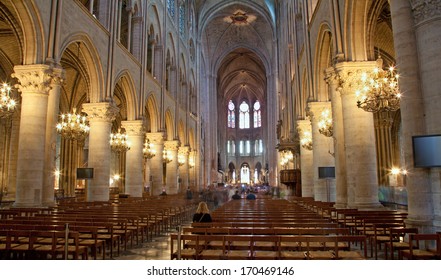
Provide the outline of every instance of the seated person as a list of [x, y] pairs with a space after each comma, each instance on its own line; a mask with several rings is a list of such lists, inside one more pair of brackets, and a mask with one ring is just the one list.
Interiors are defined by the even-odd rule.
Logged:
[[255, 200], [256, 199], [256, 195], [250, 192], [246, 197], [247, 200]]
[[212, 222], [212, 220], [207, 204], [204, 202], [200, 202], [196, 211], [194, 215], [193, 216], [193, 222]]
[[159, 195], [162, 196], [166, 196], [167, 194], [165, 189], [163, 189], [161, 194]]
[[236, 191], [234, 195], [232, 197], [233, 200], [241, 199], [241, 196], [239, 195], [239, 191]]

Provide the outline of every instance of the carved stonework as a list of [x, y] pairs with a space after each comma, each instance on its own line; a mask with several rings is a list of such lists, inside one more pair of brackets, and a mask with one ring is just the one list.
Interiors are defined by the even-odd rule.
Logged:
[[85, 112], [88, 116], [90, 122], [97, 121], [113, 122], [111, 121], [115, 120], [115, 118], [119, 110], [118, 107], [113, 104], [105, 102], [101, 103], [87, 103], [83, 104], [83, 112]]
[[360, 78], [362, 73], [373, 69], [378, 66], [376, 61], [365, 61], [363, 62], [346, 62], [338, 63], [335, 68], [336, 73], [338, 76], [339, 83], [338, 84], [338, 90], [343, 94], [354, 94], [356, 89], [360, 86]]
[[17, 79], [19, 84], [14, 85], [18, 90], [24, 94], [32, 93], [35, 94], [48, 94], [49, 90], [51, 89], [50, 85], [52, 78], [51, 74], [53, 72], [48, 65], [42, 65], [38, 64], [36, 65], [19, 65], [14, 67], [14, 72], [11, 76]]
[[437, 0], [411, 0], [411, 2], [413, 13], [414, 18], [417, 25], [423, 22], [436, 18], [441, 17], [441, 1]]
[[49, 75], [50, 75], [51, 79], [51, 84], [54, 86], [61, 86], [65, 81], [65, 73], [64, 69], [60, 68], [53, 68]]
[[179, 146], [179, 141], [177, 140], [168, 140], [170, 141], [165, 141], [164, 144], [164, 149], [170, 151], [177, 151]]
[[143, 123], [141, 120], [137, 120], [133, 121], [122, 121], [122, 126], [125, 130], [128, 136], [143, 136], [145, 132], [144, 130]]
[[147, 140], [148, 138], [150, 142], [152, 144], [158, 145], [162, 145], [164, 141], [164, 133], [160, 132], [155, 132], [157, 133], [146, 133]]
[[189, 154], [190, 150], [189, 146], [182, 146], [178, 148], [178, 152], [180, 156], [181, 155], [187, 156]]

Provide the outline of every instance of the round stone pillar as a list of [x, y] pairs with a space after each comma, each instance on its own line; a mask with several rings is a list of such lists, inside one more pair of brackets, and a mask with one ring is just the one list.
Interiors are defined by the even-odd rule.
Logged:
[[178, 182], [180, 186], [180, 191], [182, 192], [186, 190], [189, 185], [189, 167], [188, 160], [189, 150], [189, 146], [180, 146], [178, 150], [178, 158], [182, 156], [185, 160], [186, 161], [181, 164], [183, 165], [179, 165], [179, 180]]
[[343, 113], [341, 97], [339, 90], [340, 85], [339, 82], [339, 78], [333, 67], [326, 69], [326, 81], [328, 85], [331, 98], [332, 117], [334, 148], [335, 169], [336, 199], [335, 208], [346, 208], [348, 199], [346, 166], [344, 134], [343, 119]]
[[[438, 107], [440, 82], [438, 71], [430, 73], [431, 69], [440, 65], [439, 50], [440, 46], [439, 35], [440, 30], [439, 1], [422, 1], [418, 0], [412, 1], [390, 0], [394, 41], [398, 70], [402, 78], [398, 80], [401, 89], [405, 89], [400, 105], [402, 126], [402, 141], [404, 153], [405, 164], [408, 171], [406, 188], [408, 195], [408, 210], [409, 214], [406, 223], [409, 227], [418, 227], [421, 232], [432, 232], [432, 222], [438, 223], [438, 230], [441, 229], [440, 195], [433, 195], [432, 190], [439, 190], [439, 171], [435, 171], [438, 179], [430, 178], [430, 169], [413, 168], [412, 136], [428, 134], [436, 130], [434, 126], [438, 127], [439, 133], [439, 119], [440, 115]], [[429, 91], [430, 98], [426, 99], [426, 91]], [[432, 180], [435, 187], [430, 186]]]
[[148, 174], [150, 185], [150, 195], [158, 195], [162, 192], [163, 186], [163, 152], [164, 138], [163, 140], [164, 135], [161, 131], [156, 133], [146, 133], [146, 136], [149, 140], [152, 146], [155, 151], [155, 156], [148, 160], [148, 164], [149, 176]]
[[319, 178], [319, 167], [334, 167], [334, 159], [330, 151], [331, 146], [333, 150], [333, 139], [324, 135], [319, 132], [319, 123], [322, 112], [326, 110], [330, 110], [331, 104], [330, 102], [308, 102], [308, 109], [311, 119], [313, 151], [313, 175], [314, 181], [314, 199], [317, 201], [335, 201], [335, 179], [331, 178]]
[[373, 114], [365, 111], [357, 107], [357, 103], [354, 86], [357, 82], [363, 69], [373, 69], [376, 65], [376, 61], [370, 62], [344, 62], [336, 64], [336, 68], [339, 74], [342, 87], [341, 92], [344, 132], [347, 177], [348, 193], [348, 208], [369, 209], [381, 207], [378, 196], [377, 167], [374, 124], [373, 119]]
[[142, 120], [137, 120], [133, 121], [122, 121], [122, 127], [125, 128], [126, 132], [128, 136], [128, 140], [131, 144], [131, 148], [126, 153], [125, 183], [125, 193], [130, 195], [132, 197], [142, 197], [143, 191], [143, 155], [144, 133], [143, 124]]
[[[302, 193], [302, 197], [314, 197], [314, 188], [313, 155], [312, 148], [308, 149], [300, 145], [300, 161], [301, 177]], [[312, 140], [311, 123], [309, 119], [303, 120], [298, 120], [297, 123], [298, 128], [300, 137], [301, 140], [304, 132], [309, 134]]]
[[18, 149], [16, 197], [14, 207], [37, 207], [42, 206], [42, 202], [45, 163], [46, 157], [45, 151], [46, 143], [46, 132], [48, 108], [48, 94], [50, 89], [51, 75], [51, 71], [49, 65], [20, 65], [14, 67], [14, 72], [12, 76], [16, 78], [20, 82], [17, 86], [22, 95], [20, 125]]
[[88, 115], [90, 127], [89, 140], [89, 144], [88, 167], [94, 168], [94, 178], [87, 181], [87, 201], [109, 201], [109, 190], [111, 155], [110, 141], [111, 125], [119, 109], [114, 105], [110, 103], [102, 102], [104, 103], [87, 103], [83, 104], [83, 111]]
[[48, 103], [46, 133], [46, 142], [45, 165], [42, 201], [44, 206], [54, 206], [54, 195], [55, 181], [56, 179], [54, 175], [55, 170], [56, 146], [57, 135], [56, 126], [58, 120], [60, 95], [61, 91], [61, 87], [64, 81], [64, 69], [59, 68], [52, 69], [51, 77], [52, 77], [50, 86]]
[[164, 149], [167, 150], [172, 160], [171, 161], [166, 163], [166, 177], [165, 186], [167, 193], [172, 194], [176, 194], [180, 192], [177, 178], [178, 166], [177, 156], [179, 141], [175, 140], [171, 140], [169, 141], [165, 141], [164, 145]]

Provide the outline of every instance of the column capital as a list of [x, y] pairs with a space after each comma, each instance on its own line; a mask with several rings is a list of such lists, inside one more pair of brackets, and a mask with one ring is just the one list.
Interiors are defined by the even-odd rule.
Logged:
[[355, 94], [355, 89], [359, 83], [360, 77], [363, 72], [373, 69], [378, 66], [377, 61], [364, 61], [360, 62], [346, 62], [336, 63], [335, 70], [338, 75], [339, 85], [338, 89], [341, 94]]
[[178, 153], [183, 155], [186, 156], [188, 155], [190, 151], [190, 147], [188, 146], [182, 146], [178, 148]]
[[51, 84], [60, 86], [61, 85], [65, 82], [65, 70], [61, 67], [55, 67], [50, 70], [52, 70], [49, 75], [50, 75], [51, 79]]
[[166, 150], [173, 151], [177, 151], [179, 146], [179, 140], [167, 140], [169, 141], [164, 141], [164, 147]]
[[158, 145], [162, 145], [164, 141], [164, 133], [162, 132], [156, 132], [152, 133], [150, 132], [145, 134], [148, 139], [149, 139], [150, 143]]
[[96, 121], [112, 122], [115, 118], [119, 110], [117, 106], [112, 103], [105, 102], [102, 102], [98, 103], [85, 103], [82, 105], [83, 109], [83, 113], [84, 111], [88, 116], [88, 117], [91, 122]]
[[144, 136], [144, 132], [143, 121], [141, 120], [134, 120], [132, 121], [123, 121], [121, 122], [121, 126], [125, 129], [127, 134], [130, 136]]
[[300, 132], [298, 133], [307, 131], [311, 132], [311, 120], [308, 118], [307, 118], [303, 120], [297, 120], [297, 130]]
[[50, 89], [50, 85], [52, 78], [52, 74], [53, 72], [49, 65], [41, 64], [35, 64], [31, 65], [18, 65], [14, 67], [14, 72], [11, 76], [19, 81], [19, 84], [14, 85], [18, 90], [24, 94], [32, 93], [35, 94], [48, 94]]
[[308, 114], [311, 118], [311, 121], [315, 119], [313, 118], [320, 116], [321, 112], [327, 109], [330, 110], [331, 110], [331, 103], [330, 101], [326, 101], [324, 102], [308, 102], [307, 109], [307, 111], [310, 113]]
[[439, 18], [441, 17], [441, 2], [436, 0], [411, 0], [412, 9], [415, 22], [418, 25], [432, 19]]

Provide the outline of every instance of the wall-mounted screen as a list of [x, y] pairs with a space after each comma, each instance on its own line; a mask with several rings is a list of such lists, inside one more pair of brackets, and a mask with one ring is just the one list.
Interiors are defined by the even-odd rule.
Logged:
[[414, 167], [430, 168], [431, 167], [441, 167], [441, 135], [422, 135], [420, 136], [413, 136], [412, 139], [414, 165]]
[[318, 171], [319, 179], [330, 178], [335, 178], [335, 167], [318, 167]]
[[82, 179], [93, 179], [94, 168], [77, 168], [77, 179], [81, 180]]

